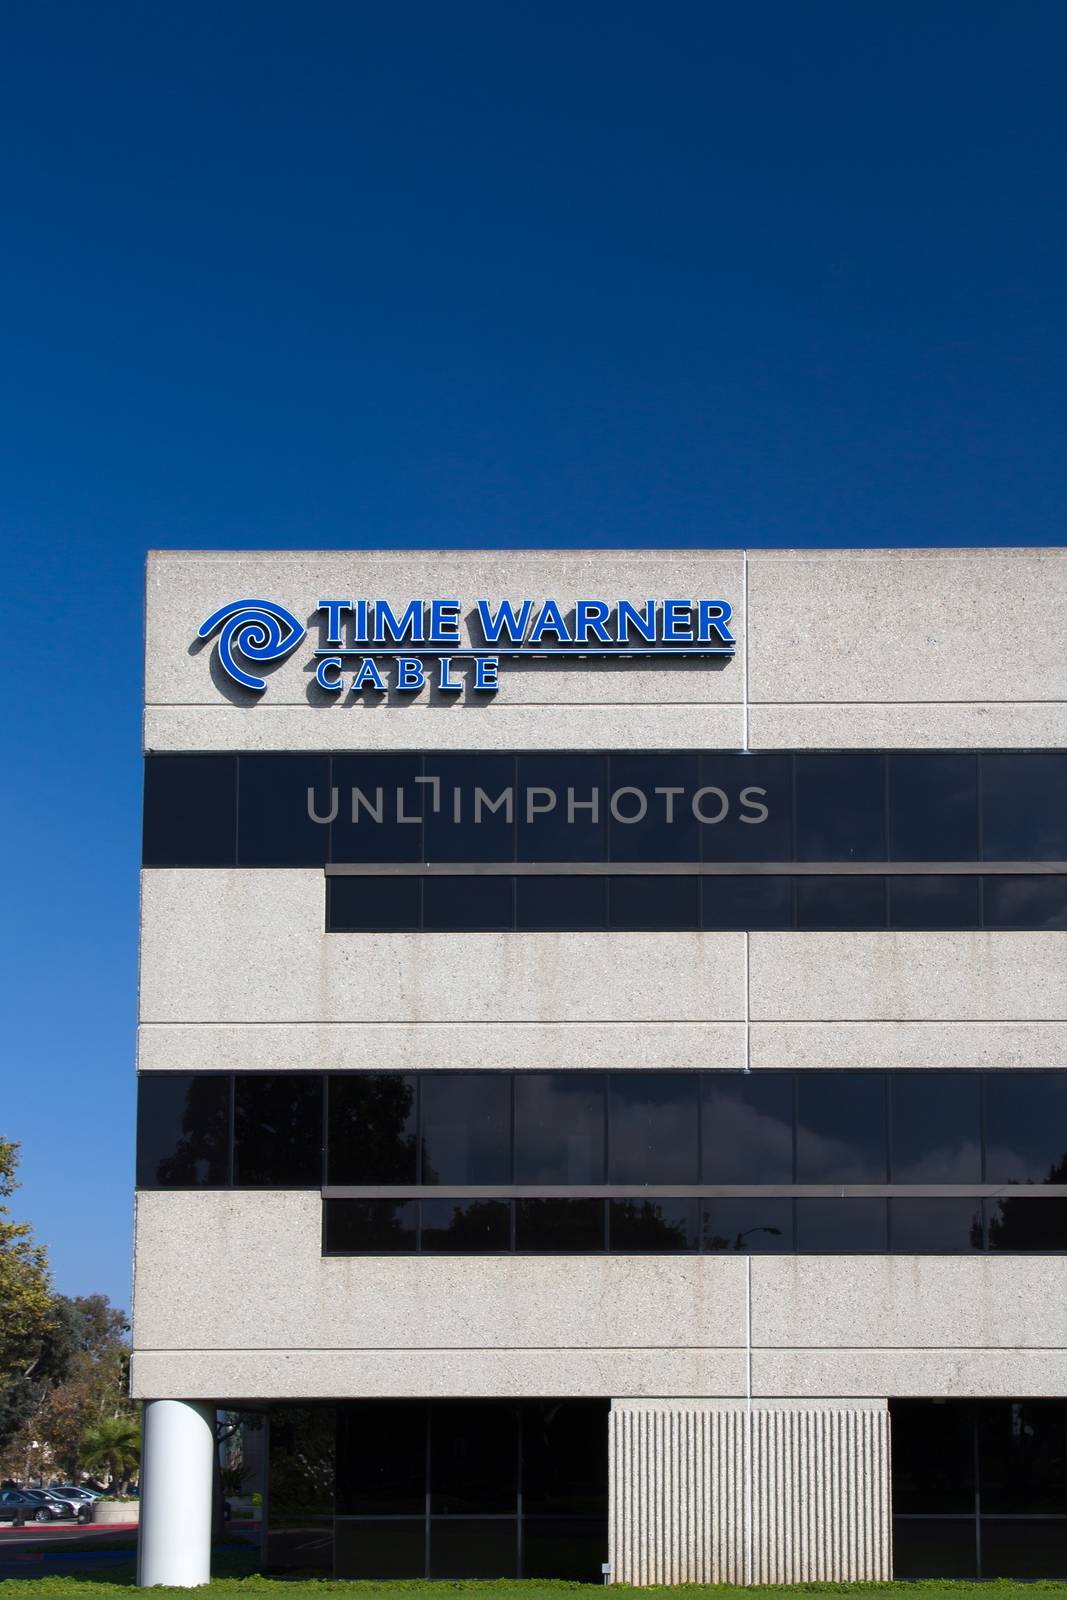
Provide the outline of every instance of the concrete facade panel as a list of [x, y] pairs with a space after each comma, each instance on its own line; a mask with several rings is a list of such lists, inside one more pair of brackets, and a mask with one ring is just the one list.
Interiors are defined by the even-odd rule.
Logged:
[[1067, 745], [1067, 705], [1064, 701], [1027, 703], [1011, 702], [954, 704], [911, 702], [895, 704], [751, 704], [748, 708], [748, 740], [752, 750], [807, 749], [900, 749], [1061, 748]]
[[766, 1256], [752, 1259], [751, 1339], [754, 1349], [780, 1350], [893, 1349], [1059, 1349], [1067, 1344], [1067, 1256], [990, 1255], [967, 1256]]
[[842, 1398], [884, 1397], [952, 1399], [972, 1398], [1009, 1399], [1054, 1396], [1067, 1394], [1067, 1351], [1059, 1349], [980, 1348], [852, 1349], [756, 1349], [752, 1356], [753, 1394], [760, 1396], [816, 1396], [829, 1386]]
[[750, 1015], [752, 1022], [949, 1021], [976, 1022], [1063, 1021], [1067, 1019], [1067, 932], [891, 932], [791, 933], [754, 933], [750, 937]]
[[312, 750], [467, 750], [646, 749], [742, 748], [744, 720], [741, 706], [666, 704], [658, 698], [641, 705], [624, 704], [569, 707], [564, 720], [555, 700], [540, 706], [472, 706], [468, 715], [455, 705], [405, 705], [403, 715], [391, 716], [381, 707], [344, 703], [324, 708], [309, 717], [308, 708], [260, 703], [252, 712], [223, 706], [147, 708], [144, 723], [144, 744], [147, 751]]
[[1067, 661], [1061, 648], [1062, 620], [1067, 602], [1067, 556], [1060, 550], [945, 550], [750, 552], [748, 560], [749, 693], [752, 702], [860, 704], [1067, 701]]
[[139, 1348], [160, 1350], [439, 1349], [520, 1351], [526, 1348], [738, 1348], [745, 1343], [745, 1273], [743, 1261], [717, 1257], [585, 1257], [577, 1280], [573, 1256], [323, 1257], [321, 1253], [321, 1201], [317, 1191], [235, 1191], [141, 1192], [137, 1206], [135, 1304]]
[[935, 1068], [944, 1070], [1060, 1068], [1067, 1059], [1067, 1023], [1059, 1022], [866, 1022], [791, 1022], [753, 1023], [750, 1032], [750, 1065], [755, 1069], [895, 1069]]
[[685, 1395], [694, 1392], [736, 1397], [745, 1394], [745, 1353], [731, 1349], [611, 1348], [380, 1350], [376, 1349], [198, 1350], [137, 1350], [132, 1359], [131, 1385], [134, 1398], [165, 1397], [250, 1401], [266, 1398], [293, 1400], [347, 1398], [445, 1398], [580, 1397]]
[[623, 933], [325, 934], [325, 885], [321, 869], [157, 869], [143, 873], [141, 1019], [146, 1022], [393, 1022], [407, 1026], [427, 1022], [483, 1022], [503, 1027], [512, 1022], [719, 1022], [744, 1018], [744, 934]]
[[440, 1070], [577, 1070], [606, 1069], [637, 1061], [644, 1069], [742, 1069], [745, 1064], [745, 1024], [658, 1022], [653, 1029], [635, 1021], [615, 1021], [607, 1029], [600, 1021], [564, 1023], [513, 1023], [505, 1027], [489, 1023], [412, 1023], [403, 1028], [384, 1022], [277, 1024], [145, 1024], [139, 1031], [139, 1070]]

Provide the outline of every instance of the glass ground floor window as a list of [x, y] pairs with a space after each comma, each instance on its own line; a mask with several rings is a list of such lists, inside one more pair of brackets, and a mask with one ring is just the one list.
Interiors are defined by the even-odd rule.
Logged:
[[272, 1417], [269, 1510], [269, 1563], [275, 1570], [336, 1575], [343, 1578], [555, 1578], [598, 1581], [607, 1555], [608, 1400], [438, 1401], [373, 1400], [278, 1408]]
[[891, 1400], [894, 1527], [894, 1576], [900, 1579], [1067, 1579], [1067, 1399], [969, 1401]]

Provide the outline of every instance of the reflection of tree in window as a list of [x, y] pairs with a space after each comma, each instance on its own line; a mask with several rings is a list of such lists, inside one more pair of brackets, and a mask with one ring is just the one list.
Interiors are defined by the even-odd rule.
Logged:
[[[1036, 1198], [1020, 1195], [1012, 1198], [999, 1200], [989, 1219], [989, 1249], [1005, 1251], [1061, 1251], [1067, 1249], [1067, 1197]], [[1067, 1185], [1067, 1151], [1050, 1167], [1044, 1184]], [[1033, 1188], [1034, 1184], [1029, 1183], [1022, 1187]]]
[[704, 1242], [706, 1250], [740, 1252], [752, 1248], [750, 1241], [753, 1235], [781, 1236], [782, 1230], [775, 1226], [754, 1226], [727, 1237], [716, 1233], [706, 1234]]
[[227, 1151], [229, 1139], [229, 1084], [226, 1078], [193, 1074], [188, 1085], [180, 1123], [181, 1133], [171, 1153], [159, 1160], [157, 1171], [158, 1182], [165, 1187], [182, 1187], [221, 1184], [227, 1182]]
[[444, 1244], [446, 1248], [470, 1250], [507, 1250], [510, 1245], [510, 1204], [503, 1200], [473, 1200], [465, 1202], [437, 1201], [422, 1201], [423, 1245], [432, 1249], [435, 1243]]
[[270, 1437], [271, 1463], [271, 1512], [298, 1508], [326, 1514], [333, 1512], [335, 1441], [335, 1422], [333, 1405], [301, 1407], [281, 1406], [272, 1411]]
[[620, 1200], [612, 1203], [610, 1220], [612, 1248], [684, 1250], [689, 1247], [690, 1239], [686, 1216], [666, 1214], [662, 1205], [650, 1200]]
[[331, 1183], [410, 1183], [416, 1181], [415, 1076], [394, 1073], [373, 1073], [329, 1077], [329, 1177]]

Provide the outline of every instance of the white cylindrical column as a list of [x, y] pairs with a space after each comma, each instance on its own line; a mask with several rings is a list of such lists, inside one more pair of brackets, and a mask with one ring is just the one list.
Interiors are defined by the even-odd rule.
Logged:
[[210, 1581], [213, 1463], [216, 1446], [215, 1406], [209, 1404], [166, 1399], [145, 1402], [143, 1409], [140, 1519], [137, 1582], [139, 1586], [195, 1587]]

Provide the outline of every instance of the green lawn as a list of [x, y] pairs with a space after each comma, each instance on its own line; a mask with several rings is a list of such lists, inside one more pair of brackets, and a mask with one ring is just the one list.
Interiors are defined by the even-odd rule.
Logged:
[[[472, 1600], [578, 1600], [594, 1600], [603, 1586], [533, 1580], [488, 1582], [461, 1581], [372, 1583], [335, 1580], [277, 1580], [256, 1577], [220, 1578], [201, 1590], [155, 1589], [154, 1594], [189, 1597], [191, 1593], [207, 1597], [232, 1597], [236, 1600], [313, 1600], [325, 1595], [344, 1594], [355, 1600], [379, 1600], [418, 1595], [439, 1597], [465, 1596]], [[874, 1600], [1032, 1600], [1036, 1596], [1067, 1598], [1067, 1583], [1001, 1581], [988, 1584], [941, 1582], [837, 1585], [826, 1583], [794, 1586], [788, 1589], [694, 1586], [635, 1589], [621, 1585], [612, 1585], [612, 1600], [758, 1600], [789, 1600], [789, 1596], [817, 1595], [870, 1598]], [[2, 1600], [17, 1596], [29, 1600], [43, 1600], [50, 1596], [79, 1597], [83, 1600], [105, 1600], [129, 1594], [129, 1583], [65, 1576], [34, 1580], [10, 1579], [0, 1585]]]

